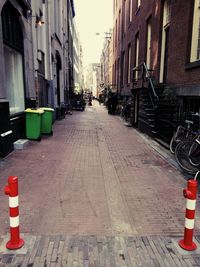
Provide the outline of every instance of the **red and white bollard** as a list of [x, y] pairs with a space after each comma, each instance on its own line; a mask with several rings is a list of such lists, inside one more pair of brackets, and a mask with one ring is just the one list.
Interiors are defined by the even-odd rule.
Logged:
[[195, 243], [193, 241], [194, 221], [195, 217], [196, 197], [197, 193], [198, 184], [196, 180], [196, 175], [194, 180], [190, 179], [189, 181], [188, 179], [187, 189], [184, 189], [183, 192], [184, 196], [186, 199], [186, 209], [185, 222], [184, 239], [179, 241], [179, 243], [180, 247], [186, 250], [191, 251], [196, 249], [197, 247]]
[[24, 240], [20, 238], [19, 223], [19, 207], [18, 188], [18, 178], [15, 176], [10, 176], [8, 179], [8, 185], [5, 186], [4, 191], [6, 195], [9, 195], [9, 200], [10, 220], [10, 240], [7, 242], [6, 247], [8, 249], [12, 250], [21, 248], [24, 244]]

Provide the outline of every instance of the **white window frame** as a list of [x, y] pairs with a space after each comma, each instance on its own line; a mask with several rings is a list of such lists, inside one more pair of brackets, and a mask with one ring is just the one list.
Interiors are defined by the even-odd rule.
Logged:
[[200, 2], [199, 0], [195, 0], [194, 5], [193, 23], [192, 32], [192, 38], [191, 49], [190, 58], [190, 62], [194, 62], [200, 60]]
[[124, 0], [124, 28], [123, 33], [125, 34], [126, 33], [127, 23], [127, 19], [126, 6], [127, 2], [128, 1]]
[[146, 58], [146, 64], [148, 69], [152, 68], [151, 67], [150, 64], [151, 66], [151, 31], [152, 33], [151, 24], [151, 20], [148, 20], [147, 23], [147, 43]]
[[132, 1], [134, 0], [129, 0], [129, 23], [132, 22], [133, 16], [133, 9], [132, 11], [133, 7], [132, 9], [133, 5], [132, 7]]
[[128, 68], [127, 83], [130, 84], [131, 82], [131, 44], [129, 44], [128, 47]]
[[[135, 42], [136, 46], [135, 51], [136, 55], [134, 56], [136, 56], [135, 61], [135, 67], [138, 67], [139, 61], [139, 34], [137, 34], [136, 37], [136, 44]], [[138, 71], [135, 71], [135, 80], [138, 80]]]
[[126, 73], [125, 75], [126, 66], [126, 62], [125, 51], [123, 53], [123, 67], [122, 65], [123, 69], [123, 73], [122, 82], [122, 86], [125, 86], [125, 77]]
[[23, 62], [23, 58], [21, 54], [15, 50], [5, 45], [4, 44], [4, 49], [5, 71], [5, 78], [6, 96], [9, 101], [9, 103], [10, 113], [13, 114], [21, 112], [23, 112], [25, 108], [25, 98], [24, 87]]
[[170, 13], [169, 4], [169, 0], [165, 0], [164, 5], [163, 13], [163, 17], [162, 34], [162, 39], [161, 50], [161, 54], [160, 71], [160, 75], [159, 79], [160, 83], [162, 83], [164, 79], [164, 70], [165, 52], [166, 46], [165, 48], [166, 40], [166, 28], [169, 27], [169, 22], [170, 16], [169, 11]]

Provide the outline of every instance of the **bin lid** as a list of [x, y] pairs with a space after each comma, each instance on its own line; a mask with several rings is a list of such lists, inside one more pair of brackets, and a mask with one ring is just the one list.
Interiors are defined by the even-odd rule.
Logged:
[[52, 111], [53, 113], [54, 109], [53, 108], [43, 107], [38, 108], [44, 111]]
[[29, 108], [24, 111], [27, 113], [33, 113], [42, 114], [45, 112], [43, 110], [39, 109], [33, 109]]

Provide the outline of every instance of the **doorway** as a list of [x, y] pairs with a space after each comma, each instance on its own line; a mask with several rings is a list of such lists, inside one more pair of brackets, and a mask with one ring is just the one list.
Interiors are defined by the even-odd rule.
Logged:
[[61, 99], [60, 94], [61, 96], [60, 89], [60, 72], [62, 68], [61, 62], [61, 58], [57, 50], [56, 55], [56, 75], [57, 91], [57, 106], [60, 106], [61, 102]]

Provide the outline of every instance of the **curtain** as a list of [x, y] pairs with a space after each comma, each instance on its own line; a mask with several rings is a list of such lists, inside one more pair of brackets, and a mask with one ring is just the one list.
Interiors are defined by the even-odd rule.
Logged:
[[24, 111], [25, 105], [24, 97], [25, 98], [24, 94], [24, 90], [23, 69], [23, 64], [22, 55], [16, 51], [6, 46], [4, 46], [4, 50], [5, 70], [5, 78], [6, 90], [7, 98], [9, 101], [10, 109], [10, 113], [13, 114], [19, 112]]

